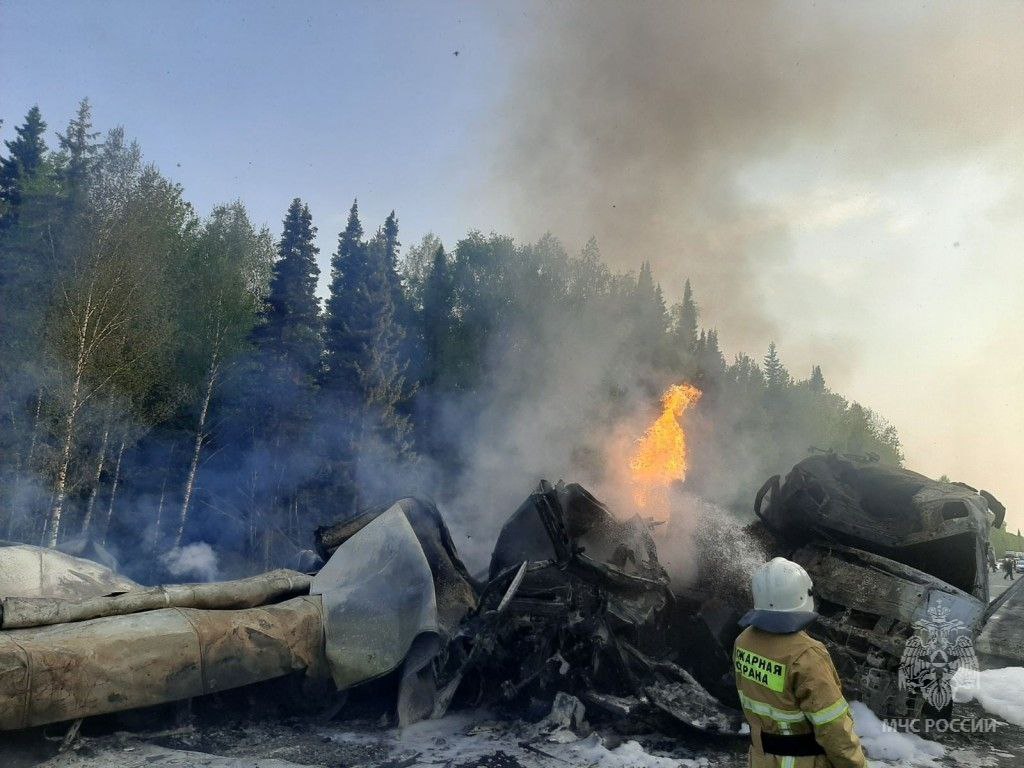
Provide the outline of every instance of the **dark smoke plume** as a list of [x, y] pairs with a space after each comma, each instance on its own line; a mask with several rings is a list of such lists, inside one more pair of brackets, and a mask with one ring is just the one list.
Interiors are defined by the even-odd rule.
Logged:
[[[631, 268], [649, 258], [670, 297], [678, 297], [684, 277], [690, 276], [732, 349], [762, 349], [770, 336], [786, 335], [785, 315], [792, 229], [866, 212], [872, 200], [828, 189], [828, 178], [855, 190], [890, 175], [971, 153], [1007, 151], [1002, 142], [1020, 127], [1024, 105], [1024, 5], [1007, 3], [850, 3], [612, 2], [586, 1], [542, 5], [526, 22], [535, 42], [507, 105], [499, 176], [519, 226], [532, 235], [549, 229], [575, 245], [596, 234], [606, 257]], [[758, 187], [765, 176], [804, 191], [794, 199], [777, 199]]]

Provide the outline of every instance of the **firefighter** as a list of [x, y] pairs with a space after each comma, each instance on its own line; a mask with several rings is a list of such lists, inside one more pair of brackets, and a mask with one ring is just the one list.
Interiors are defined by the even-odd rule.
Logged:
[[867, 764], [836, 670], [826, 647], [802, 631], [817, 618], [811, 593], [812, 582], [806, 571], [796, 563], [778, 556], [759, 568], [751, 581], [755, 608], [741, 619], [740, 625], [746, 627], [737, 638], [734, 648], [734, 672], [742, 708], [750, 727], [749, 765], [753, 768], [866, 768]]

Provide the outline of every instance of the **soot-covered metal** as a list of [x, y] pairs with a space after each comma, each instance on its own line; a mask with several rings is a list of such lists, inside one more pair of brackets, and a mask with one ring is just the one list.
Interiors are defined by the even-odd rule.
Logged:
[[835, 660], [849, 697], [863, 701], [879, 715], [902, 717], [934, 713], [925, 697], [912, 686], [900, 685], [900, 664], [909, 639], [924, 634], [939, 616], [944, 626], [973, 641], [989, 616], [989, 542], [991, 526], [1001, 526], [1005, 509], [992, 494], [960, 483], [939, 482], [908, 470], [880, 465], [868, 457], [841, 456], [831, 452], [811, 457], [797, 464], [781, 484], [778, 476], [768, 479], [755, 498], [755, 512], [760, 520], [749, 531], [764, 540], [767, 551], [794, 559], [806, 568], [814, 581], [820, 619], [807, 630], [826, 644]]
[[437, 673], [441, 691], [435, 716], [454, 704], [489, 705], [545, 713], [558, 692], [570, 692], [587, 704], [589, 716], [618, 720], [620, 727], [683, 727], [711, 733], [737, 733], [740, 713], [714, 697], [698, 677], [717, 687], [729, 670], [728, 657], [715, 645], [702, 643], [699, 655], [693, 636], [711, 637], [698, 614], [673, 594], [647, 523], [639, 518], [621, 522], [580, 485], [551, 485], [543, 481], [503, 527], [492, 555], [487, 583], [482, 587], [478, 610], [465, 621], [447, 649]]

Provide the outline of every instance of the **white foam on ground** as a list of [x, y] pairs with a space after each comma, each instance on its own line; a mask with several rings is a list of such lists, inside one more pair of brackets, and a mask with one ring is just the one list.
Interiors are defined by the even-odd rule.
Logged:
[[[637, 741], [631, 740], [609, 749], [597, 733], [566, 743], [554, 743], [538, 736], [536, 727], [522, 722], [496, 721], [488, 718], [487, 712], [451, 714], [441, 719], [423, 721], [403, 729], [393, 729], [383, 732], [336, 732], [330, 737], [337, 741], [385, 743], [395, 759], [417, 755], [417, 764], [458, 764], [479, 759], [500, 751], [515, 758], [521, 765], [536, 768], [567, 764], [600, 768], [708, 768], [710, 761], [704, 758], [684, 759], [651, 754]], [[523, 744], [528, 744], [538, 751], [532, 751]]]
[[603, 768], [671, 768], [708, 766], [709, 762], [702, 758], [695, 760], [671, 758], [653, 755], [645, 751], [638, 741], [627, 741], [612, 749], [606, 748], [598, 735], [594, 734], [587, 738], [562, 747], [555, 755], [569, 761], [573, 765], [599, 766]]
[[317, 768], [281, 759], [222, 756], [192, 751], [171, 749], [149, 744], [139, 744], [128, 748], [102, 749], [85, 755], [72, 751], [64, 752], [39, 765], [39, 768], [109, 768], [114, 765], [120, 768], [150, 768], [155, 765], [165, 768]]
[[944, 756], [945, 750], [941, 745], [926, 740], [915, 734], [898, 732], [886, 729], [880, 719], [862, 702], [851, 702], [851, 711], [854, 721], [855, 730], [860, 739], [866, 755], [873, 759], [895, 764], [923, 766], [934, 765], [936, 760]]
[[951, 682], [954, 701], [960, 703], [976, 700], [988, 712], [1017, 725], [1024, 726], [1024, 667], [1008, 667], [999, 669], [983, 670], [978, 672], [961, 668], [957, 670]]

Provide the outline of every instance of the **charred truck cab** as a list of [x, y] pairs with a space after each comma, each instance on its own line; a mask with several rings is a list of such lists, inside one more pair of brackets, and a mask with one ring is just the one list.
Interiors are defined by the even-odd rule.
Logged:
[[989, 493], [958, 483], [939, 482], [908, 470], [880, 465], [870, 459], [827, 453], [810, 457], [795, 466], [780, 485], [779, 476], [771, 477], [757, 493], [754, 510], [761, 523], [754, 523], [772, 551], [799, 562], [813, 578], [820, 619], [807, 630], [827, 645], [850, 696], [866, 702], [876, 713], [901, 717], [920, 717], [948, 709], [947, 697], [931, 695], [909, 679], [907, 652], [929, 640], [929, 629], [938, 626], [962, 646], [975, 638], [988, 615], [989, 583], [987, 556], [991, 525], [1001, 526], [1006, 509]]

